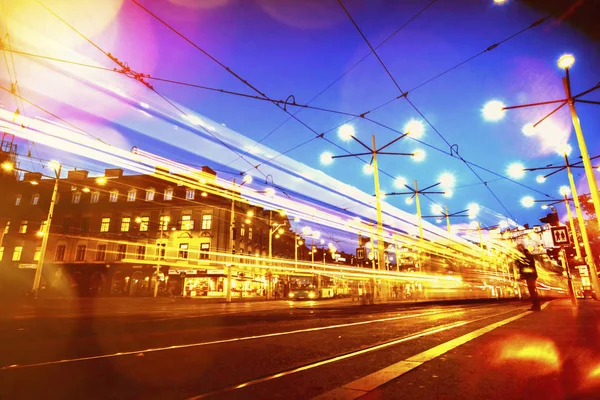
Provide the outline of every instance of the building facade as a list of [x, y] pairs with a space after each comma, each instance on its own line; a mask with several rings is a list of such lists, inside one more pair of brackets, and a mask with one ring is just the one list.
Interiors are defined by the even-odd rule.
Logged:
[[[269, 275], [264, 267], [269, 253], [269, 235], [273, 235], [273, 258], [294, 258], [294, 235], [285, 214], [252, 205], [237, 196], [233, 203], [234, 215], [232, 219], [232, 197], [217, 194], [163, 179], [158, 175], [124, 175], [122, 170], [108, 169], [102, 177], [89, 177], [87, 171], [79, 170], [69, 171], [67, 177], [58, 179], [58, 199], [55, 205], [44, 259], [42, 289], [57, 296], [152, 296], [157, 285], [159, 295], [225, 296], [227, 267], [233, 263], [232, 291], [234, 296], [250, 296], [265, 295]], [[4, 171], [1, 182], [3, 207], [0, 217], [0, 289], [3, 294], [24, 294], [31, 290], [34, 276], [41, 255], [42, 228], [47, 218], [55, 180], [43, 177], [38, 173], [25, 172], [22, 176]], [[202, 167], [203, 175], [209, 177], [208, 189], [216, 179], [216, 173], [207, 167]], [[275, 235], [271, 227], [274, 223], [283, 228], [285, 233]], [[307, 250], [302, 247], [299, 257], [306, 258]], [[3, 152], [4, 159], [10, 155]]]

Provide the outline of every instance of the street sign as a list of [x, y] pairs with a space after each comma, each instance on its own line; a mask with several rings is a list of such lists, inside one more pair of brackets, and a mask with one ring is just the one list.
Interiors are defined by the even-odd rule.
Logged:
[[365, 258], [365, 249], [364, 247], [360, 247], [356, 249], [356, 256], [357, 260], [364, 260]]
[[561, 226], [557, 227], [553, 227], [551, 228], [553, 243], [555, 247], [565, 246], [570, 244], [570, 241], [567, 228], [566, 226]]

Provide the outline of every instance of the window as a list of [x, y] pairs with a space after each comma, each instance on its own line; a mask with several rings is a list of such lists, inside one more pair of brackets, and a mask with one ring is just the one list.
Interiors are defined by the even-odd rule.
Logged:
[[253, 232], [252, 227], [249, 227], [248, 230], [248, 240], [252, 240], [253, 236]]
[[121, 232], [128, 232], [130, 228], [131, 217], [123, 217], [121, 223], [121, 229], [120, 227]]
[[137, 192], [137, 190], [136, 189], [132, 189], [128, 191], [127, 201], [130, 202], [134, 202], [136, 198]]
[[23, 247], [24, 246], [15, 246], [12, 258], [12, 261], [20, 261], [22, 253]]
[[146, 246], [144, 245], [138, 245], [137, 248], [137, 258], [138, 260], [142, 260], [145, 259]]
[[240, 236], [243, 237], [245, 236], [245, 224], [243, 223], [241, 223], [240, 230]]
[[156, 249], [156, 257], [160, 260], [165, 260], [166, 256], [166, 243], [158, 243]]
[[7, 234], [9, 231], [10, 225], [10, 221], [7, 221], [4, 229], [4, 234]]
[[91, 198], [90, 202], [93, 203], [98, 203], [100, 194], [100, 192], [96, 191], [95, 191], [91, 193]]
[[210, 244], [208, 243], [201, 243], [200, 248], [200, 259], [209, 259]]
[[166, 215], [161, 215], [159, 219], [159, 230], [163, 231], [167, 231], [168, 229], [168, 225], [170, 221], [170, 216]]
[[42, 235], [45, 234], [46, 230], [47, 221], [42, 221], [39, 228], [38, 233], [40, 236], [44, 236]]
[[181, 230], [189, 230], [193, 229], [193, 224], [191, 220], [191, 215], [182, 215], [181, 224]]
[[20, 205], [22, 197], [21, 195], [17, 195], [15, 201], [15, 205], [18, 206]]
[[164, 192], [164, 200], [167, 201], [171, 201], [173, 197], [173, 189], [171, 188], [166, 188]]
[[75, 204], [79, 204], [81, 197], [81, 192], [74, 192], [72, 195], [72, 203]]
[[4, 250], [4, 246], [1, 246], [0, 249], [0, 261], [2, 261], [3, 257]]
[[179, 250], [178, 257], [182, 259], [187, 259], [188, 257], [188, 249], [189, 245], [186, 243], [181, 243], [179, 246]]
[[100, 233], [101, 232], [108, 232], [110, 227], [110, 218], [108, 217], [103, 217], [101, 221]]
[[144, 232], [148, 231], [149, 225], [149, 217], [147, 216], [145, 216], [140, 218], [140, 222], [139, 229], [140, 232]]
[[21, 223], [19, 229], [19, 233], [26, 233], [27, 231], [27, 229], [28, 221], [21, 221]]
[[202, 217], [202, 230], [209, 230], [211, 229], [212, 221], [212, 214], [203, 214]]
[[64, 261], [65, 254], [66, 250], [66, 245], [58, 245], [56, 249], [55, 256], [55, 261]]
[[189, 200], [194, 200], [195, 196], [195, 190], [190, 188], [187, 188], [186, 191], [186, 199]]
[[39, 261], [41, 256], [41, 246], [37, 246], [35, 249], [34, 258], [33, 256], [33, 261]]
[[125, 258], [126, 258], [127, 249], [127, 245], [125, 244], [119, 244], [117, 247], [117, 251], [116, 260], [119, 261]]
[[146, 191], [146, 195], [145, 200], [148, 201], [154, 201], [155, 191], [155, 189], [153, 188], [148, 188]]
[[109, 196], [109, 202], [114, 203], [116, 203], [118, 199], [119, 193], [119, 191], [117, 190], [111, 190]]
[[86, 250], [86, 245], [78, 245], [77, 248], [76, 252], [75, 261], [83, 261], [85, 260]]
[[32, 196], [31, 203], [33, 205], [37, 205], [39, 201], [40, 196], [39, 194], [35, 194]]
[[97, 247], [95, 259], [97, 261], [103, 261], [106, 259], [106, 255], [107, 245], [105, 244], [99, 244]]
[[83, 217], [81, 221], [81, 233], [89, 233], [90, 228], [90, 224], [91, 218], [89, 217]]

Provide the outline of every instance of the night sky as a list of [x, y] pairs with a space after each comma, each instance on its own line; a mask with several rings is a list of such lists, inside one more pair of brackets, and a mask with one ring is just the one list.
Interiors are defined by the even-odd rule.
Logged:
[[[565, 72], [555, 65], [561, 54], [570, 53], [577, 59], [570, 72], [574, 94], [599, 83], [600, 45], [581, 22], [593, 17], [594, 8], [576, 8], [564, 15], [561, 9], [534, 8], [535, 2], [456, 1], [452, 0], [348, 1], [343, 3], [373, 47], [392, 35], [376, 52], [413, 105], [401, 97], [367, 115], [385, 127], [359, 118], [352, 121], [358, 138], [369, 145], [373, 134], [380, 146], [395, 138], [409, 120], [422, 120], [427, 128], [420, 144], [407, 137], [389, 147], [389, 151], [410, 153], [423, 148], [427, 158], [418, 164], [410, 157], [380, 156], [382, 191], [395, 191], [392, 177], [403, 176], [410, 182], [417, 179], [421, 187], [435, 183], [442, 172], [451, 172], [457, 177], [453, 198], [435, 195], [423, 201], [424, 213], [429, 215], [430, 199], [450, 208], [450, 212], [463, 210], [472, 201], [482, 205], [481, 222], [492, 226], [505, 217], [532, 224], [547, 212], [538, 207], [526, 210], [520, 203], [521, 197], [558, 198], [558, 187], [569, 183], [565, 173], [556, 174], [541, 184], [536, 182], [537, 173], [529, 172], [516, 183], [505, 179], [507, 166], [516, 161], [529, 168], [562, 163], [554, 148], [565, 141], [573, 147], [572, 160], [580, 156], [567, 107], [543, 123], [535, 136], [524, 136], [522, 126], [542, 118], [553, 106], [509, 111], [500, 122], [484, 121], [481, 110], [487, 101], [497, 99], [508, 105], [565, 98], [561, 78]], [[401, 94], [336, 0], [309, 1], [241, 0], [183, 0], [139, 2], [268, 97], [282, 101], [292, 94], [295, 102], [359, 115], [394, 99]], [[186, 129], [181, 113], [140, 83], [119, 74], [13, 54], [21, 95], [125, 151], [134, 146], [182, 162], [211, 165], [227, 179], [252, 167], [224, 147], [216, 154], [184, 135], [193, 134], [215, 142], [205, 131]], [[294, 161], [293, 174], [314, 178], [305, 165], [373, 195], [373, 176], [362, 174], [363, 161], [351, 158], [339, 159], [329, 166], [321, 165], [319, 157], [325, 150], [337, 155], [345, 153], [324, 138], [352, 152], [363, 151], [359, 144], [340, 141], [336, 128], [354, 117], [306, 109], [296, 115], [302, 124], [271, 103], [233, 95], [149, 80], [157, 92], [206, 121], [217, 133], [237, 142], [237, 152], [248, 152], [255, 141], [263, 141], [248, 155], [261, 162], [281, 152]], [[255, 95], [250, 88], [129, 0], [102, 2], [46, 1], [48, 6], [103, 49], [129, 64], [133, 70], [157, 77]], [[112, 68], [117, 65], [37, 4], [4, 0], [3, 37], [8, 23], [12, 47], [22, 51]], [[590, 155], [600, 155], [598, 106], [579, 104], [578, 108]], [[61, 153], [37, 143], [32, 150], [35, 157], [49, 158], [59, 155], [70, 164], [100, 170], [98, 161]], [[530, 26], [550, 11], [556, 14], [549, 20], [523, 32], [427, 84], [421, 84]], [[385, 198], [387, 203], [414, 214], [414, 205], [407, 205], [403, 196]], [[15, 100], [4, 91], [0, 98], [3, 108], [14, 113]], [[583, 170], [576, 171], [580, 192], [588, 192]], [[449, 142], [472, 167], [473, 172], [457, 157], [450, 157]], [[51, 117], [28, 105], [23, 115]], [[5, 88], [10, 86], [6, 66], [2, 65], [0, 80]], [[274, 177], [275, 184], [292, 189], [284, 177]], [[424, 121], [419, 110], [437, 130]], [[598, 93], [587, 96], [598, 101]], [[273, 167], [284, 157], [270, 162]]]

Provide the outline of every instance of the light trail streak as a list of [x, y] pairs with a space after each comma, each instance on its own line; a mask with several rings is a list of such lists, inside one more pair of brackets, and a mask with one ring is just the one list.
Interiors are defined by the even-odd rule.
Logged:
[[[512, 310], [480, 318], [442, 325], [400, 338], [356, 351], [348, 353], [314, 363], [306, 365], [289, 370], [248, 381], [240, 384], [196, 396], [191, 397], [185, 400], [196, 400], [234, 391], [240, 389], [273, 380], [282, 377], [322, 366], [353, 357], [368, 353], [399, 344], [423, 337], [439, 333], [479, 321], [516, 311]], [[495, 328], [504, 321], [499, 323], [493, 324], [453, 340], [457, 341], [470, 335], [475, 335], [481, 332], [486, 332]], [[529, 311], [505, 320], [509, 322], [531, 313]], [[427, 351], [435, 351], [440, 347], [438, 346]]]
[[37, 367], [69, 363], [135, 355], [142, 353], [149, 353], [189, 348], [200, 347], [246, 341], [297, 334], [334, 329], [356, 326], [414, 318], [439, 314], [446, 314], [451, 315], [462, 310], [454, 310], [450, 312], [446, 311], [437, 311], [372, 320], [341, 324], [279, 332], [235, 338], [179, 345], [168, 346], [141, 350], [122, 352], [93, 356], [37, 363], [19, 365], [15, 364], [1, 367], [0, 370], [19, 369]]

